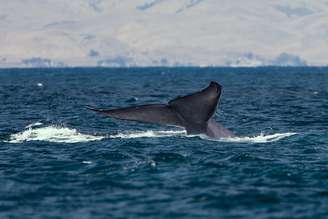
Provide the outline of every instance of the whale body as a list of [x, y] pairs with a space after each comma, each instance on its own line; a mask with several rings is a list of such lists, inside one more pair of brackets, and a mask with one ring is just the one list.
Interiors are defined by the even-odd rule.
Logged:
[[91, 110], [102, 113], [112, 118], [124, 120], [128, 120], [148, 123], [152, 123], [161, 125], [176, 126], [184, 128], [187, 132], [188, 135], [204, 134], [212, 138], [234, 137], [234, 134], [213, 119], [217, 108], [222, 91], [222, 86], [216, 82], [212, 81], [207, 88], [204, 89], [186, 96], [176, 98], [170, 101], [166, 104], [152, 104], [135, 106], [113, 109], [99, 109], [88, 107]]

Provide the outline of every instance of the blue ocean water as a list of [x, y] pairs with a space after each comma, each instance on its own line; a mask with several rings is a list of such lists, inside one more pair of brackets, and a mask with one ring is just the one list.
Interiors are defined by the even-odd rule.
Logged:
[[[328, 212], [328, 68], [268, 68], [141, 68], [119, 69], [95, 68], [47, 69], [0, 69], [0, 218], [201, 218], [328, 218]], [[210, 81], [218, 81], [223, 87], [223, 95], [215, 118], [236, 134], [236, 138], [212, 140], [199, 136], [186, 136], [185, 132], [176, 128], [114, 120], [86, 109], [86, 105], [106, 108], [164, 102], [179, 96], [188, 94], [206, 87]]]

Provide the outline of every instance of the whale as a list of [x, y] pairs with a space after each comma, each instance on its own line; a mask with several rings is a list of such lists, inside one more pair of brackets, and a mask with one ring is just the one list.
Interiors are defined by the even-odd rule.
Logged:
[[160, 125], [180, 127], [185, 129], [188, 135], [205, 135], [211, 138], [221, 138], [234, 137], [235, 135], [229, 130], [215, 120], [214, 116], [217, 109], [222, 92], [222, 86], [218, 83], [213, 81], [204, 89], [185, 96], [175, 98], [166, 103], [141, 105], [110, 109], [98, 109], [93, 107], [87, 106], [87, 108], [93, 111], [98, 112], [115, 119], [135, 121], [145, 123], [151, 123]]

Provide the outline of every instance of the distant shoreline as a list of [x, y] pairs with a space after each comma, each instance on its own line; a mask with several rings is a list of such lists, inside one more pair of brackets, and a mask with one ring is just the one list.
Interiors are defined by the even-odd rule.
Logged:
[[287, 69], [285, 68], [295, 69], [302, 68], [311, 69], [316, 68], [314, 69], [323, 68], [328, 68], [328, 64], [324, 66], [242, 66], [238, 67], [232, 66], [145, 66], [117, 67], [113, 67], [91, 66], [76, 66], [54, 67], [1, 67], [0, 65], [0, 70], [13, 69], [175, 69], [177, 68], [182, 69], [180, 68], [187, 69], [264, 69], [268, 68]]

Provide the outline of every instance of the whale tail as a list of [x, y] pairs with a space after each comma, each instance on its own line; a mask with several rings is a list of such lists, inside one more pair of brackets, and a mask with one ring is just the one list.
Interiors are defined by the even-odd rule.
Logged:
[[168, 125], [177, 126], [185, 128], [188, 134], [196, 134], [207, 133], [209, 128], [208, 122], [215, 112], [222, 92], [222, 88], [217, 82], [211, 82], [209, 86], [202, 90], [186, 96], [176, 98], [168, 102], [168, 104], [155, 104], [135, 106], [113, 109], [98, 109], [88, 106], [86, 107], [90, 110], [106, 114], [108, 116], [116, 119], [129, 120], [141, 122], [152, 123], [163, 125]]
[[174, 110], [164, 104], [151, 104], [149, 105], [144, 105], [128, 107], [124, 108], [112, 109], [97, 109], [90, 107], [86, 107], [90, 110], [106, 114], [108, 116], [116, 119], [136, 121], [140, 122], [153, 123], [157, 124], [164, 125], [183, 126], [182, 122]]

